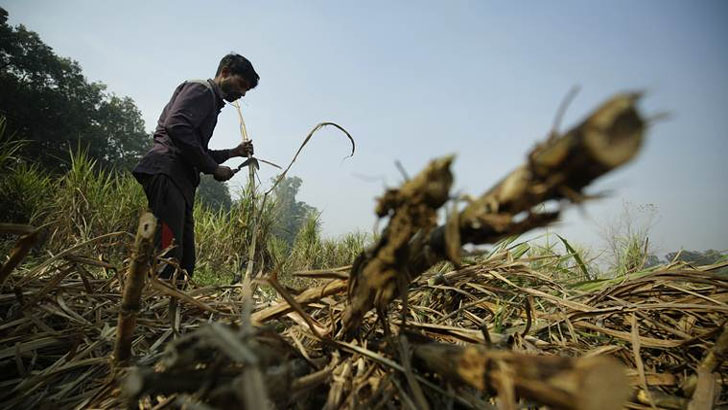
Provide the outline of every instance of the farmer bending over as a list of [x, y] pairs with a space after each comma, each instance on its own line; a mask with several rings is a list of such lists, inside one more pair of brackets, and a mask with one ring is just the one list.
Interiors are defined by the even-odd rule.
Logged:
[[[239, 54], [228, 54], [221, 60], [214, 79], [185, 81], [176, 88], [170, 100], [161, 113], [153, 138], [153, 146], [134, 169], [133, 174], [143, 187], [151, 210], [159, 220], [161, 227], [158, 231], [157, 244], [164, 250], [174, 242], [175, 246], [168, 255], [176, 259], [189, 276], [193, 274], [195, 263], [195, 251], [193, 209], [195, 192], [200, 180], [200, 172], [213, 175], [216, 181], [228, 181], [234, 174], [230, 167], [219, 165], [233, 157], [249, 156], [253, 155], [253, 144], [245, 142], [232, 149], [222, 150], [209, 150], [208, 144], [217, 123], [217, 118], [226, 101], [231, 102], [235, 101], [257, 86], [259, 77], [249, 60]], [[161, 278], [170, 279], [175, 269], [167, 265], [160, 274]]]

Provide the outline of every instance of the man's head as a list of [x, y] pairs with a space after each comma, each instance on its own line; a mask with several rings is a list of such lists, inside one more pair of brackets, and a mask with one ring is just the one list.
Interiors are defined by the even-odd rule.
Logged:
[[249, 61], [244, 57], [238, 54], [231, 53], [222, 58], [218, 67], [214, 81], [220, 86], [226, 101], [232, 102], [245, 95], [247, 91], [256, 87], [260, 78]]

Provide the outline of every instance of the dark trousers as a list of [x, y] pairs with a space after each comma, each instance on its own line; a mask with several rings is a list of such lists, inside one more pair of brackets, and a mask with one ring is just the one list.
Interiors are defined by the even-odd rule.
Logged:
[[[166, 249], [171, 245], [175, 246], [166, 253], [167, 257], [175, 258], [182, 269], [186, 270], [188, 275], [192, 276], [195, 265], [195, 247], [193, 209], [191, 204], [187, 204], [180, 190], [168, 176], [163, 174], [146, 175], [140, 180], [147, 198], [149, 207], [159, 221], [156, 242], [159, 249]], [[171, 279], [175, 269], [168, 265], [160, 272], [159, 276], [165, 279]], [[184, 277], [178, 275], [178, 280]]]

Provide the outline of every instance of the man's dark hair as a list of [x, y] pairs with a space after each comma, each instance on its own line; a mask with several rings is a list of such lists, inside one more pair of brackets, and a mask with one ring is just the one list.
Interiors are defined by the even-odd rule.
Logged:
[[216, 76], [220, 74], [223, 68], [227, 67], [230, 70], [231, 74], [242, 76], [246, 81], [250, 87], [252, 89], [256, 87], [260, 78], [249, 60], [239, 54], [231, 53], [222, 58], [217, 69]]

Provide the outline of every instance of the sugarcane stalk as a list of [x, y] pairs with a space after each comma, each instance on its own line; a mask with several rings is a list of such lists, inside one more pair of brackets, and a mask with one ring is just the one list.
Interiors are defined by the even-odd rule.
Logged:
[[[303, 359], [294, 359], [284, 365], [267, 367], [263, 374], [262, 391], [246, 394], [243, 387], [237, 383], [243, 379], [244, 368], [228, 368], [170, 369], [159, 372], [147, 367], [134, 367], [127, 373], [121, 386], [123, 395], [132, 403], [136, 401], [143, 395], [170, 395], [176, 393], [192, 393], [208, 386], [211, 379], [215, 380], [216, 388], [210, 392], [210, 402], [222, 402], [228, 404], [225, 408], [240, 408], [242, 404], [247, 402], [247, 398], [258, 396], [262, 393], [276, 400], [283, 399], [284, 405], [293, 393], [305, 389], [292, 384], [306, 375], [309, 368]], [[242, 408], [264, 408], [250, 404]]]
[[716, 382], [719, 376], [717, 372], [721, 365], [728, 355], [728, 326], [724, 325], [723, 330], [713, 346], [705, 356], [699, 365], [696, 374], [689, 377], [686, 381], [682, 389], [691, 394], [692, 398], [688, 406], [688, 410], [696, 410], [711, 409], [714, 403], [714, 399], [720, 392], [720, 387], [716, 387]]
[[[255, 191], [256, 187], [255, 180], [255, 171], [254, 164], [252, 161], [248, 166], [248, 187], [251, 197], [252, 195], [250, 208], [251, 216], [251, 240], [248, 252], [248, 257], [246, 267], [245, 278], [249, 281], [252, 277], [257, 241], [257, 216], [255, 204]], [[243, 143], [250, 140], [240, 106], [237, 101], [232, 105], [234, 105], [238, 114], [241, 134]]]
[[617, 95], [605, 103], [580, 124], [562, 136], [553, 136], [530, 152], [525, 164], [515, 170], [479, 198], [468, 205], [458, 216], [458, 226], [462, 243], [491, 243], [511, 234], [525, 231], [540, 222], [536, 214], [530, 213], [523, 222], [514, 221], [515, 217], [523, 212], [530, 212], [533, 207], [548, 200], [567, 199], [577, 203], [586, 198], [582, 194], [583, 188], [599, 177], [626, 163], [636, 156], [642, 143], [645, 122], [640, 116], [635, 106], [640, 96], [639, 92]]
[[131, 356], [131, 344], [136, 324], [136, 318], [141, 306], [141, 298], [146, 276], [153, 263], [154, 245], [154, 237], [157, 225], [157, 221], [152, 213], [146, 212], [141, 215], [125, 284], [118, 319], [115, 345], [113, 355], [113, 363], [117, 366], [127, 365]]
[[[304, 306], [317, 301], [323, 298], [337, 293], [342, 292], [346, 289], [346, 285], [345, 281], [335, 280], [314, 288], [308, 288], [295, 297], [295, 301], [300, 305]], [[252, 322], [258, 324], [263, 323], [269, 320], [275, 319], [293, 311], [294, 310], [289, 303], [285, 301], [268, 307], [252, 314]]]
[[497, 393], [500, 397], [505, 389], [512, 388], [517, 395], [525, 399], [549, 405], [556, 409], [573, 410], [620, 410], [629, 397], [631, 390], [624, 368], [616, 360], [601, 356], [574, 359], [554, 356], [540, 356], [504, 350], [489, 349], [481, 345], [460, 346], [448, 344], [433, 343], [414, 347], [415, 364], [424, 370], [436, 373], [451, 383], [471, 386], [481, 391]]
[[432, 161], [420, 174], [397, 189], [389, 189], [379, 201], [376, 212], [380, 216], [390, 216], [390, 221], [379, 242], [358, 257], [351, 270], [349, 281], [348, 304], [343, 315], [344, 330], [350, 333], [357, 329], [365, 313], [375, 307], [382, 311], [396, 294], [397, 278], [403, 276], [407, 284], [439, 261], [448, 260], [459, 265], [461, 246], [467, 243], [478, 244], [493, 243], [507, 236], [519, 234], [555, 222], [560, 212], [535, 212], [533, 208], [548, 201], [566, 199], [577, 203], [587, 199], [581, 191], [592, 181], [626, 163], [636, 155], [641, 145], [645, 123], [636, 108], [640, 93], [618, 94], [606, 102], [580, 124], [563, 135], [553, 134], [529, 153], [527, 161], [478, 198], [472, 201], [461, 211], [452, 213], [445, 225], [436, 227], [433, 223], [436, 210], [444, 204], [448, 197], [452, 176], [449, 169], [452, 156]]
[[343, 315], [343, 322], [346, 331], [357, 328], [362, 316], [374, 306], [382, 308], [396, 295], [397, 275], [404, 275], [407, 284], [420, 273], [408, 266], [408, 255], [411, 238], [416, 234], [427, 235], [437, 226], [436, 210], [446, 202], [453, 178], [449, 168], [454, 157], [448, 156], [431, 162], [420, 174], [408, 181], [398, 190], [388, 190], [379, 201], [376, 210], [377, 215], [381, 217], [391, 215], [390, 221], [379, 242], [358, 256], [353, 264], [348, 283], [348, 303]]
[[[249, 171], [249, 178], [248, 187], [251, 193], [252, 198], [251, 205], [251, 230], [252, 234], [251, 243], [248, 252], [248, 259], [246, 265], [245, 277], [251, 280], [253, 272], [255, 253], [257, 244], [258, 228], [258, 221], [265, 207], [267, 197], [286, 176], [291, 167], [298, 157], [302, 150], [316, 132], [321, 129], [327, 126], [332, 126], [342, 131], [352, 143], [352, 151], [350, 156], [354, 154], [355, 145], [352, 137], [346, 130], [337, 124], [332, 122], [323, 122], [316, 125], [308, 134], [290, 162], [283, 172], [277, 176], [272, 186], [264, 193], [259, 212], [255, 212], [255, 169], [258, 159], [251, 158], [248, 165]], [[241, 134], [243, 142], [250, 141], [240, 106], [237, 101], [231, 105], [234, 105], [238, 114]], [[279, 168], [281, 167], [268, 161], [260, 161]], [[234, 281], [236, 283], [240, 281], [240, 277], [236, 274]], [[253, 289], [252, 293], [254, 293], [257, 284], [253, 283]]]
[[252, 275], [257, 244], [257, 235], [258, 225], [255, 200], [255, 178], [253, 166], [249, 165], [249, 189], [252, 195], [251, 206], [251, 228], [252, 236], [250, 245], [248, 251], [248, 260], [246, 266], [245, 278], [249, 280], [252, 278]]
[[680, 410], [687, 410], [689, 404], [689, 400], [685, 398], [667, 394], [656, 389], [651, 389], [647, 392], [641, 388], [639, 388], [634, 396], [633, 400], [638, 403], [648, 406], [653, 406], [653, 405], [659, 409]]

